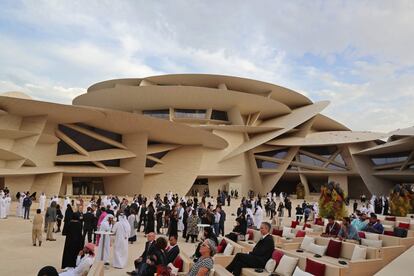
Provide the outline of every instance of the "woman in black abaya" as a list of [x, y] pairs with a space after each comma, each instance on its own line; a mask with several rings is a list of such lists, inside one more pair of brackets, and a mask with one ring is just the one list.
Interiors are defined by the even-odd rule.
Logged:
[[67, 204], [67, 208], [65, 212], [64, 219], [64, 223], [62, 231], [62, 235], [64, 235], [64, 237], [67, 233], [69, 224], [72, 218], [73, 212], [72, 208], [70, 204]]
[[147, 215], [147, 224], [145, 228], [145, 234], [156, 231], [155, 230], [155, 220], [154, 216], [155, 214], [155, 210], [153, 206], [153, 202], [150, 202], [149, 206], [148, 204]]
[[[72, 218], [69, 222], [67, 228], [66, 238], [64, 248], [62, 260], [62, 264], [61, 268], [72, 267], [76, 267], [76, 260], [80, 250], [83, 248], [84, 244], [82, 233], [82, 224], [79, 219], [79, 213], [73, 213]], [[65, 225], [66, 227], [66, 222]]]

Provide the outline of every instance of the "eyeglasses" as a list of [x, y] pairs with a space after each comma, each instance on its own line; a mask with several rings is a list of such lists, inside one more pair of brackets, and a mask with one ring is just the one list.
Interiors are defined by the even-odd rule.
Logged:
[[210, 249], [210, 248], [207, 244], [203, 243], [200, 245], [206, 247]]

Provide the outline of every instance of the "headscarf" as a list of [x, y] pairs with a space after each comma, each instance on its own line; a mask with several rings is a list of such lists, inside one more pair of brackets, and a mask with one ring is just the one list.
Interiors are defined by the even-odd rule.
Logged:
[[90, 251], [90, 255], [95, 255], [94, 249], [95, 251], [95, 245], [92, 243], [88, 243], [84, 246]]
[[131, 227], [129, 223], [124, 214], [120, 214], [118, 218], [118, 222], [120, 225], [120, 229], [118, 230], [122, 231], [121, 235], [124, 237], [128, 238], [131, 231]]

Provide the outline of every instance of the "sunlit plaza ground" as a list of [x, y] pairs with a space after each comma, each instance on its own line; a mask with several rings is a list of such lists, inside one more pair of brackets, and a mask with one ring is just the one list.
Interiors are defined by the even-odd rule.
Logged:
[[[43, 243], [41, 247], [33, 247], [31, 234], [32, 226], [32, 219], [28, 220], [24, 220], [15, 216], [16, 210], [16, 201], [11, 204], [11, 216], [7, 219], [0, 220], [0, 275], [35, 275], [43, 266], [50, 265], [60, 269], [61, 264], [63, 249], [66, 238], [59, 233], [55, 234], [56, 241], [45, 241], [45, 233], [43, 236]], [[105, 271], [105, 275], [126, 275], [126, 272], [133, 269], [133, 261], [140, 256], [144, 248], [144, 244], [146, 240], [141, 231], [137, 237], [137, 242], [129, 246], [128, 259], [128, 266], [124, 269], [116, 269], [112, 267]], [[236, 210], [240, 203], [240, 199], [237, 200], [233, 199], [230, 206], [225, 206], [224, 209], [227, 215], [225, 227], [225, 232], [228, 233], [233, 228]], [[180, 236], [178, 241], [181, 251], [184, 252], [189, 256], [193, 254], [195, 249], [196, 244], [188, 243]], [[302, 203], [304, 201], [292, 199], [292, 217], [294, 214], [294, 209], [298, 203]], [[32, 218], [39, 203], [36, 202], [32, 204], [31, 217]], [[349, 206], [349, 212], [353, 208]], [[285, 218], [288, 214], [285, 210]]]

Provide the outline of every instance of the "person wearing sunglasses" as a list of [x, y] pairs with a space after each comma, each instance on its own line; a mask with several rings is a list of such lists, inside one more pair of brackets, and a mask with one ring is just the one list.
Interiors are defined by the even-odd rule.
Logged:
[[216, 251], [216, 245], [214, 241], [210, 239], [206, 239], [201, 245], [200, 248], [199, 253], [200, 251], [201, 256], [198, 260], [192, 267], [189, 273], [188, 272], [188, 276], [207, 276], [211, 270], [212, 269], [213, 269], [214, 262], [212, 258], [215, 255]]

